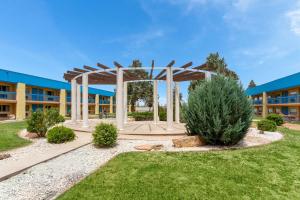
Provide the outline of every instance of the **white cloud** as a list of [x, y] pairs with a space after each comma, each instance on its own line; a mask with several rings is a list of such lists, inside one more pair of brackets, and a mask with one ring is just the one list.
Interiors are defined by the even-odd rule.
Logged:
[[256, 0], [235, 0], [234, 2], [233, 0], [233, 5], [237, 10], [242, 12], [246, 12], [255, 1]]
[[287, 12], [287, 14], [286, 14], [290, 21], [290, 27], [291, 31], [295, 33], [295, 34], [300, 36], [300, 8], [297, 9], [292, 11]]

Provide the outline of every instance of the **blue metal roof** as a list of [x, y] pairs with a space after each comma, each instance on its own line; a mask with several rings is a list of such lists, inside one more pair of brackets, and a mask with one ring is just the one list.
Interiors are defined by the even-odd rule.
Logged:
[[293, 74], [276, 80], [260, 85], [253, 88], [250, 88], [246, 90], [247, 95], [256, 95], [260, 94], [264, 92], [270, 92], [280, 90], [282, 90], [295, 87], [300, 86], [300, 71], [299, 73]]
[[[19, 82], [24, 83], [27, 85], [39, 87], [55, 89], [65, 89], [69, 91], [71, 90], [71, 86], [69, 83], [61, 81], [54, 80], [26, 74], [11, 71], [2, 69], [0, 69], [0, 81], [4, 82], [17, 83]], [[100, 89], [93, 88], [89, 88], [89, 94], [98, 94], [104, 96], [114, 96], [114, 92], [112, 92]]]

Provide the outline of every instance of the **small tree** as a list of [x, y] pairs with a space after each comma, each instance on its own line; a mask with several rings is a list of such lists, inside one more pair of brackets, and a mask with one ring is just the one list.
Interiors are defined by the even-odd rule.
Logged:
[[[206, 63], [204, 67], [201, 69], [205, 70], [215, 72], [219, 74], [223, 75], [227, 77], [230, 77], [237, 80], [239, 79], [238, 75], [233, 71], [229, 69], [225, 61], [225, 59], [220, 57], [218, 52], [216, 53], [210, 53], [208, 57], [206, 59]], [[191, 81], [189, 87], [189, 91], [193, 90], [197, 85], [203, 83], [203, 80], [198, 80], [194, 81]]]
[[252, 107], [241, 85], [236, 80], [219, 75], [212, 78], [212, 81], [206, 81], [196, 87], [189, 95], [187, 104], [183, 110], [188, 134], [193, 135], [199, 135], [204, 139], [206, 143], [216, 145], [233, 145], [240, 141], [245, 135], [251, 123], [252, 117]]
[[[154, 83], [146, 81], [148, 82], [142, 81], [144, 82], [138, 82], [128, 83], [128, 102], [131, 106], [134, 111], [135, 109], [135, 103], [139, 100], [143, 100], [148, 107], [152, 107], [153, 101], [153, 84]], [[149, 75], [147, 71], [140, 69], [142, 67], [142, 63], [138, 60], [133, 60], [132, 66], [128, 66], [137, 70], [130, 71], [127, 73], [131, 74], [131, 73], [138, 77], [142, 80], [145, 79], [149, 79]]]
[[256, 85], [254, 81], [252, 80], [251, 80], [248, 86], [248, 88], [252, 88], [257, 86]]
[[53, 109], [48, 109], [44, 112], [40, 109], [32, 113], [32, 114], [27, 121], [27, 131], [31, 132], [36, 133], [41, 137], [44, 137], [48, 129], [56, 124], [61, 123], [59, 122], [64, 122], [64, 117], [60, 115], [58, 110], [51, 108]]

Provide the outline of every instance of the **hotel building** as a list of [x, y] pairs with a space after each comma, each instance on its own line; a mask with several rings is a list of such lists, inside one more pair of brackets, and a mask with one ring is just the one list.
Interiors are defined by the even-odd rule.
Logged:
[[[61, 115], [66, 116], [70, 114], [71, 110], [71, 85], [66, 82], [58, 81], [40, 77], [16, 72], [0, 69], [0, 119], [13, 119], [22, 120], [29, 116], [33, 112], [39, 109], [58, 108]], [[94, 88], [89, 88], [89, 115], [98, 115], [103, 112], [108, 113], [112, 113], [114, 108], [113, 102], [114, 92], [112, 92]]]
[[261, 115], [259, 116], [266, 117], [270, 113], [275, 113], [283, 115], [286, 120], [293, 120], [300, 121], [300, 72], [295, 74], [278, 79], [246, 90], [246, 93], [251, 97], [255, 111], [256, 115]]

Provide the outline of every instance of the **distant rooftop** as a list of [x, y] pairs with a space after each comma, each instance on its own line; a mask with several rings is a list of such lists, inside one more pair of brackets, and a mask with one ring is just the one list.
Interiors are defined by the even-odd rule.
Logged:
[[[17, 83], [19, 82], [24, 83], [27, 85], [40, 87], [52, 89], [65, 89], [69, 91], [71, 90], [71, 86], [70, 83], [55, 80], [26, 74], [2, 69], [0, 69], [0, 81], [4, 82]], [[112, 92], [100, 89], [92, 88], [89, 87], [89, 93], [92, 94], [98, 94], [104, 96], [114, 96], [114, 92]]]
[[293, 74], [276, 80], [260, 85], [253, 88], [250, 88], [246, 90], [247, 95], [256, 95], [260, 94], [264, 92], [270, 92], [275, 91], [282, 90], [295, 87], [300, 86], [300, 72]]

